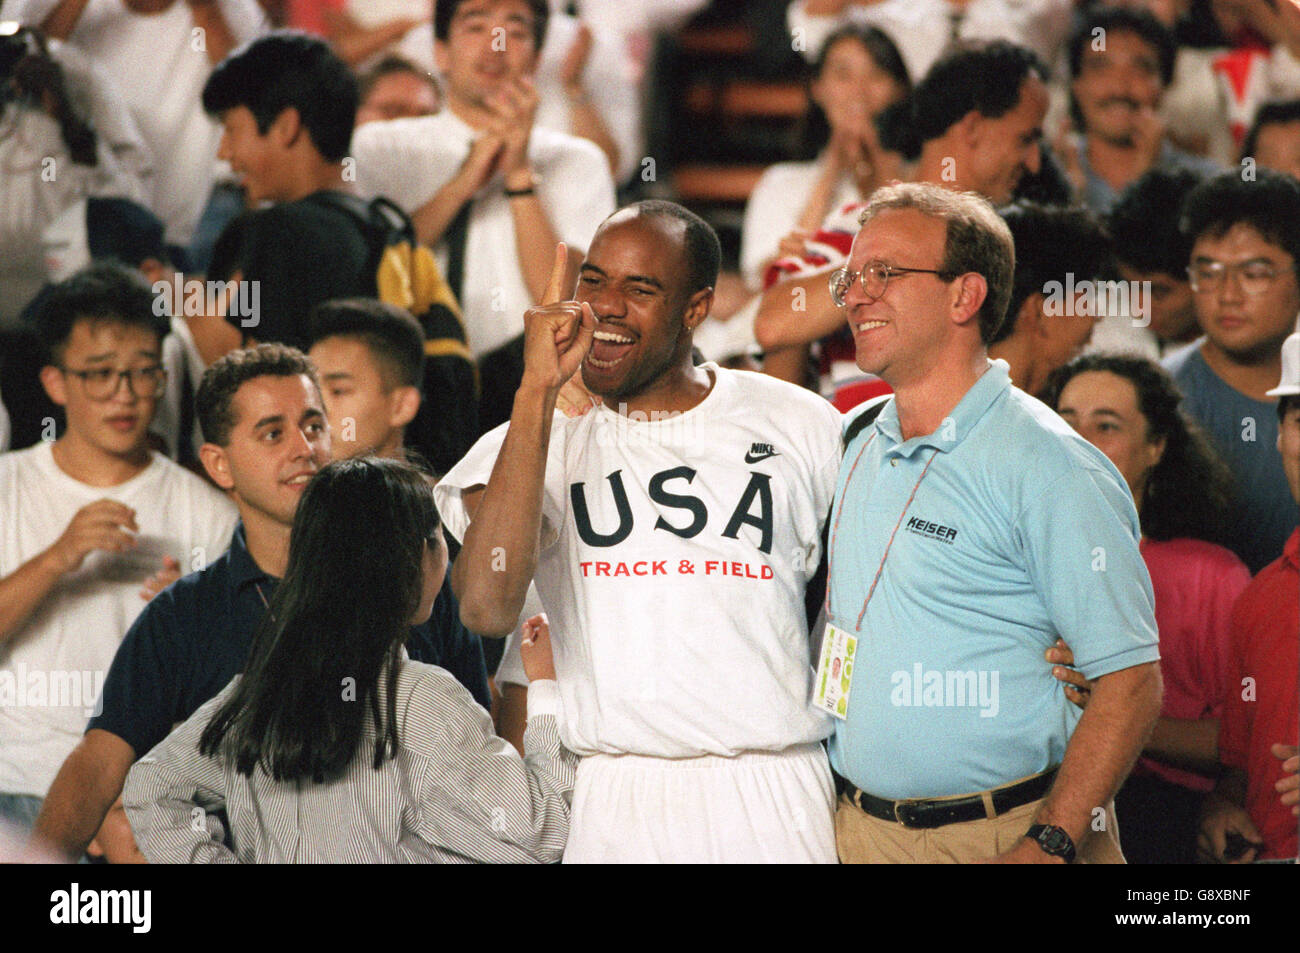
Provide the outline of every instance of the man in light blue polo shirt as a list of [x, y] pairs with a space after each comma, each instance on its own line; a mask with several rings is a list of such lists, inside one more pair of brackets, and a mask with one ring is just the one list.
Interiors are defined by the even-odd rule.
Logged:
[[[832, 289], [854, 331], [858, 365], [890, 383], [896, 395], [847, 445], [831, 518], [827, 634], [818, 684], [819, 701], [843, 714], [830, 745], [832, 765], [846, 781], [835, 818], [842, 861], [936, 862], [993, 859], [1015, 862], [1122, 861], [1109, 804], [1158, 717], [1160, 690], [1153, 590], [1138, 548], [1139, 526], [1132, 498], [1116, 468], [1044, 405], [1011, 386], [1005, 362], [988, 360], [985, 345], [1005, 316], [1014, 260], [1011, 234], [992, 208], [979, 197], [920, 183], [878, 189], [863, 216], [848, 264]], [[1082, 715], [1066, 698], [1040, 658], [1059, 636], [1069, 641], [1080, 671], [1095, 681], [1091, 701]]]

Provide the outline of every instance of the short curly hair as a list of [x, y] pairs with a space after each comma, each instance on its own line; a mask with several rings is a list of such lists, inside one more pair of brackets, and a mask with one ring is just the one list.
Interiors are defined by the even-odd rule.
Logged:
[[282, 377], [307, 376], [320, 396], [321, 390], [315, 366], [303, 352], [290, 346], [278, 343], [264, 343], [252, 347], [230, 352], [209, 366], [202, 377], [196, 395], [196, 413], [205, 442], [226, 447], [236, 422], [233, 406], [234, 397], [242, 385], [248, 381], [263, 376]]
[[1135, 387], [1139, 411], [1146, 421], [1149, 441], [1166, 440], [1161, 460], [1151, 469], [1141, 499], [1135, 501], [1143, 534], [1157, 541], [1188, 537], [1222, 545], [1228, 537], [1227, 515], [1232, 498], [1232, 474], [1204, 433], [1181, 407], [1183, 396], [1174, 380], [1164, 368], [1147, 358], [1134, 355], [1101, 353], [1085, 355], [1052, 373], [1045, 391], [1044, 402], [1057, 411], [1062, 393], [1069, 381], [1084, 372], [1097, 371], [1112, 373], [1129, 381]]

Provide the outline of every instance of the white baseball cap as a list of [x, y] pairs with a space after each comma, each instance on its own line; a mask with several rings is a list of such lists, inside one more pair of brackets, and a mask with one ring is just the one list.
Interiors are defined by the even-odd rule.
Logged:
[[1270, 396], [1282, 397], [1300, 394], [1300, 331], [1288, 336], [1282, 347], [1282, 367], [1281, 380], [1278, 386], [1266, 392]]

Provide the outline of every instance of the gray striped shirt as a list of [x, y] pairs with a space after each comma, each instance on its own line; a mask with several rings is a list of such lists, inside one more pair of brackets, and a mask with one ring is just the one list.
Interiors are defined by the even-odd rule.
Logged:
[[[442, 668], [404, 660], [398, 678], [399, 753], [376, 770], [372, 766], [373, 724], [346, 776], [328, 783], [276, 782], [259, 766], [250, 778], [235, 773], [234, 766], [199, 754], [198, 743], [205, 726], [233, 691], [239, 676], [130, 769], [123, 793], [123, 803], [139, 848], [150, 863], [552, 862], [560, 860], [567, 836], [577, 757], [561, 746], [556, 719], [558, 697], [553, 680], [530, 686], [524, 760], [493, 732], [489, 715], [455, 679]], [[234, 851], [223, 845], [224, 826], [212, 812], [223, 807], [229, 820]]]

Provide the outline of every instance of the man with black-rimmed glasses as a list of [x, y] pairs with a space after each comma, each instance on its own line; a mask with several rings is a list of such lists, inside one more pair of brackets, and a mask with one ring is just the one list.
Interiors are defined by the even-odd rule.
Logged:
[[1198, 186], [1187, 198], [1182, 211], [1182, 230], [1192, 243], [1189, 274], [1197, 320], [1204, 337], [1163, 362], [1185, 396], [1184, 408], [1211, 436], [1234, 476], [1235, 502], [1229, 518], [1229, 537], [1224, 541], [1255, 574], [1278, 556], [1296, 524], [1295, 508], [1275, 446], [1279, 432], [1275, 399], [1267, 394], [1280, 377], [1282, 343], [1296, 328], [1300, 302], [1300, 183], [1285, 174], [1261, 169], [1248, 181], [1237, 172], [1224, 173]]
[[40, 381], [53, 402], [63, 408], [67, 424], [56, 441], [54, 420], [48, 420], [48, 438], [25, 450], [0, 455], [0, 815], [29, 828], [60, 765], [79, 740], [120, 640], [149, 598], [197, 560], [215, 559], [226, 549], [237, 518], [233, 505], [218, 491], [148, 447], [148, 429], [166, 384], [160, 346], [169, 329], [167, 318], [155, 316], [152, 292], [134, 275], [116, 266], [94, 265], [53, 288], [37, 315], [38, 333], [46, 353]]

